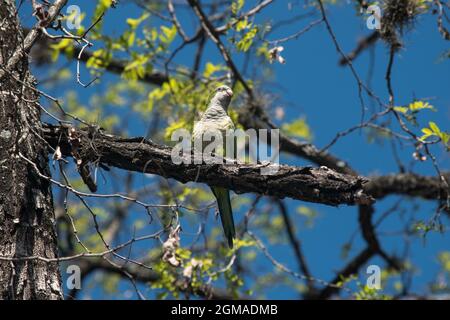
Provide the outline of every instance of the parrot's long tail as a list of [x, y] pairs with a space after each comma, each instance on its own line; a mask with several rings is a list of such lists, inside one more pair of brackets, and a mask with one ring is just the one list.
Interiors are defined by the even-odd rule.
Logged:
[[221, 187], [211, 187], [212, 191], [216, 198], [224, 232], [228, 242], [229, 247], [233, 249], [233, 239], [236, 235], [233, 216], [230, 198], [229, 190]]

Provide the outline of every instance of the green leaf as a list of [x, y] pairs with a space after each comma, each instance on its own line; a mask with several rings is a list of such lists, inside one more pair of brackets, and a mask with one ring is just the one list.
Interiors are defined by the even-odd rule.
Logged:
[[135, 55], [132, 61], [125, 66], [124, 71], [122, 75], [125, 79], [132, 80], [136, 80], [140, 79], [144, 77], [146, 72], [145, 65], [149, 59], [150, 58], [144, 55]]
[[248, 51], [253, 42], [254, 38], [256, 35], [258, 31], [258, 27], [254, 27], [246, 33], [236, 45], [237, 49], [240, 51], [244, 52]]
[[214, 73], [219, 71], [227, 69], [222, 65], [215, 65], [209, 62], [208, 62], [205, 67], [203, 74], [204, 77], [207, 78], [211, 77]]
[[165, 130], [165, 132], [164, 136], [166, 140], [170, 140], [171, 137], [173, 132], [179, 129], [184, 129], [189, 130], [190, 128], [188, 124], [185, 119], [180, 119], [180, 120], [172, 122]]
[[236, 250], [240, 248], [247, 247], [251, 247], [256, 245], [256, 243], [253, 239], [245, 238], [243, 239], [237, 239], [234, 241], [234, 245]]
[[404, 107], [398, 106], [393, 108], [395, 109], [394, 110], [401, 113], [406, 114], [408, 111], [409, 110], [408, 107]]
[[245, 1], [243, 0], [235, 0], [231, 5], [231, 10], [234, 15], [235, 15], [241, 10], [244, 5]]
[[131, 32], [128, 36], [127, 41], [128, 48], [129, 47], [133, 46], [135, 39], [135, 32]]
[[437, 110], [434, 107], [427, 102], [419, 101], [415, 101], [406, 106], [400, 106], [394, 107], [394, 110], [401, 113], [406, 114], [410, 111], [412, 113], [416, 113], [420, 111], [421, 110], [428, 109], [433, 111]]
[[297, 137], [310, 140], [312, 136], [310, 129], [307, 123], [305, 118], [302, 118], [295, 120], [292, 122], [287, 124], [283, 124], [282, 129], [286, 134]]
[[100, 4], [105, 7], [110, 7], [112, 3], [112, 0], [100, 0]]
[[450, 140], [450, 134], [446, 133], [447, 132], [442, 132], [441, 134], [441, 138], [445, 146], [448, 146], [448, 144]]
[[424, 128], [421, 130], [424, 134], [429, 136], [433, 134], [433, 132], [428, 128]]
[[409, 108], [412, 112], [416, 112], [420, 110], [427, 109], [435, 110], [434, 109], [434, 107], [427, 102], [419, 101], [415, 101], [408, 106]]
[[439, 128], [436, 124], [437, 123], [431, 122], [429, 122], [429, 126], [433, 132], [437, 134], [438, 136], [441, 132]]
[[245, 29], [249, 29], [250, 28], [252, 24], [249, 24], [248, 21], [247, 16], [246, 18], [241, 20], [236, 23], [235, 27], [236, 31], [240, 32], [241, 31]]
[[420, 131], [425, 134], [423, 136], [419, 138], [419, 140], [424, 141], [429, 137], [431, 136], [435, 136], [440, 138], [447, 150], [448, 152], [450, 149], [448, 145], [448, 144], [450, 140], [450, 134], [446, 132], [442, 132], [439, 128], [435, 122], [429, 122], [429, 128], [424, 128]]
[[175, 25], [172, 25], [170, 28], [165, 26], [161, 26], [162, 35], [161, 33], [159, 36], [159, 37], [162, 43], [166, 45], [169, 45], [174, 39], [176, 35], [177, 31]]
[[72, 44], [72, 40], [70, 39], [63, 39], [58, 42], [54, 44], [51, 44], [50, 47], [52, 50], [52, 57], [51, 55], [52, 61], [56, 61], [58, 57], [60, 52], [64, 51], [73, 50]]
[[148, 13], [144, 13], [142, 16], [136, 19], [128, 18], [126, 21], [126, 22], [130, 27], [130, 28], [134, 30], [145, 20], [150, 16]]

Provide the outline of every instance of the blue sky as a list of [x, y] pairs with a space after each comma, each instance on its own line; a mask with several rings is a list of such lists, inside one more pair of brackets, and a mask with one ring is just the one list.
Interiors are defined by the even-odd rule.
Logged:
[[[361, 118], [361, 108], [355, 79], [349, 69], [338, 65], [339, 55], [323, 24], [315, 27], [298, 39], [285, 43], [283, 54], [287, 61], [285, 65], [273, 64], [274, 77], [265, 87], [283, 98], [276, 103], [286, 108], [286, 120], [304, 116], [313, 132], [315, 145], [322, 147], [329, 143], [336, 133], [358, 124]], [[429, 102], [437, 108], [437, 112], [425, 112], [420, 121], [425, 126], [429, 120], [435, 120], [442, 130], [449, 131], [450, 105], [450, 65], [448, 60], [440, 60], [441, 55], [448, 49], [448, 45], [437, 31], [436, 16], [424, 15], [419, 17], [413, 31], [406, 34], [403, 39], [405, 46], [396, 57], [392, 78], [396, 99], [396, 105], [406, 105], [414, 99], [432, 98]], [[333, 279], [334, 272], [347, 263], [340, 258], [342, 246], [358, 228], [357, 208], [343, 206], [336, 208], [312, 204], [304, 204], [320, 212], [313, 229], [300, 226], [302, 220], [298, 219], [297, 235], [301, 240], [305, 254], [315, 277], [327, 280]], [[339, 140], [330, 151], [347, 162], [364, 176], [399, 172], [388, 140], [381, 144], [369, 143], [364, 132], [356, 131], [350, 135]], [[436, 254], [440, 251], [449, 249], [449, 233], [441, 234], [431, 232], [424, 241], [418, 237], [413, 238], [410, 250], [413, 264], [419, 269], [412, 282], [413, 291], [425, 293], [427, 282], [434, 278], [438, 269]], [[356, 17], [353, 5], [343, 1], [340, 5], [327, 7], [328, 19], [344, 52], [351, 52], [360, 38], [370, 33], [361, 17]], [[372, 82], [373, 91], [387, 103], [388, 97], [384, 77], [388, 59], [386, 46], [379, 41], [374, 52], [375, 60]], [[115, 10], [110, 10], [105, 17], [105, 32], [119, 34], [125, 25], [126, 17], [138, 17], [140, 11], [132, 4], [122, 4]], [[287, 7], [288, 1], [278, 1], [256, 17], [256, 22], [273, 21], [297, 15], [304, 11], [302, 6], [296, 4], [290, 12]], [[102, 92], [102, 87], [110, 81], [124, 81], [115, 76], [106, 74], [101, 83], [85, 89], [73, 82], [67, 86], [76, 90], [83, 102], [87, 103], [90, 94]], [[298, 268], [289, 246], [268, 246], [273, 256], [293, 270]], [[379, 226], [379, 232], [399, 231], [412, 213], [402, 215], [394, 213]], [[278, 29], [269, 39], [285, 37], [303, 28], [320, 16], [315, 16]], [[386, 251], [401, 254], [404, 249], [404, 241], [401, 236], [381, 236], [381, 242]], [[429, 220], [436, 207], [436, 203], [414, 200], [420, 207], [414, 215], [415, 219]], [[370, 62], [370, 55], [368, 49], [353, 63], [361, 79], [366, 80]], [[283, 286], [275, 286], [265, 293], [268, 298], [298, 298], [297, 294]], [[390, 197], [376, 203], [375, 220], [396, 201], [397, 197]], [[130, 122], [129, 132], [133, 135], [145, 135], [147, 129], [139, 118]], [[440, 147], [433, 150], [442, 168], [449, 169], [448, 154]], [[435, 175], [431, 162], [414, 164], [414, 171], [421, 174]], [[411, 163], [413, 150], [409, 145], [398, 150], [399, 156], [404, 163]], [[212, 44], [208, 44], [206, 57], [212, 62], [222, 62], [217, 50]], [[296, 165], [308, 164], [303, 160], [283, 154], [280, 162]], [[70, 2], [81, 6], [82, 11], [92, 14], [92, 1], [79, 0]], [[274, 268], [262, 254], [255, 262], [266, 272]], [[193, 51], [189, 48], [177, 57], [179, 63], [190, 63]], [[350, 258], [365, 246], [359, 234], [350, 253]], [[111, 298], [98, 289], [90, 292], [89, 296], [96, 298]], [[302, 202], [287, 200], [288, 208], [293, 213]], [[232, 54], [239, 66], [243, 64], [243, 55]], [[128, 282], [123, 282], [120, 287], [124, 291], [132, 289]], [[190, 25], [185, 15], [181, 14], [180, 18], [183, 24]], [[385, 265], [375, 257], [369, 263]], [[243, 212], [237, 212], [236, 219], [241, 220]], [[405, 205], [408, 213], [413, 205]], [[75, 73], [75, 63], [69, 65]], [[448, 219], [442, 221], [448, 224]]]

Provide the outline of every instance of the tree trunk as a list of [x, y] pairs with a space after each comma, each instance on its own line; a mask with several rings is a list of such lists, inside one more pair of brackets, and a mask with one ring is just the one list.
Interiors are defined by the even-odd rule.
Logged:
[[[7, 72], [0, 80], [0, 299], [63, 299], [58, 262], [49, 263], [39, 260], [21, 260], [22, 257], [38, 256], [51, 259], [57, 257], [57, 240], [50, 182], [40, 177], [34, 168], [21, 157], [25, 157], [35, 163], [42, 173], [49, 177], [47, 145], [40, 136], [42, 132], [39, 105], [37, 104], [38, 96], [34, 91], [34, 79], [29, 70], [26, 54], [15, 66], [11, 72]], [[2, 0], [0, 7], [0, 65], [4, 66], [23, 41], [23, 37], [17, 16], [15, 0]]]

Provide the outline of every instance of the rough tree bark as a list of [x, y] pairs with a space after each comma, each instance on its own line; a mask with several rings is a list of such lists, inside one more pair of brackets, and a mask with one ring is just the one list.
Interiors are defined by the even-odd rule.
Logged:
[[349, 205], [373, 203], [373, 199], [363, 192], [363, 184], [368, 181], [363, 177], [341, 174], [325, 167], [317, 168], [280, 165], [277, 172], [270, 175], [261, 175], [261, 169], [268, 166], [264, 164], [246, 164], [242, 163], [218, 164], [209, 163], [200, 165], [189, 163], [175, 164], [171, 157], [172, 148], [154, 143], [141, 137], [125, 138], [104, 133], [93, 128], [78, 129], [71, 127], [44, 125], [44, 138], [54, 149], [59, 148], [63, 156], [74, 157], [79, 165], [79, 170], [86, 184], [95, 192], [96, 188], [90, 180], [86, 171], [89, 163], [106, 166], [110, 166], [130, 171], [155, 174], [168, 178], [172, 178], [183, 183], [190, 182], [206, 183], [211, 186], [225, 187], [237, 193], [246, 193], [250, 192], [278, 197], [281, 199], [286, 197], [311, 202], [335, 206], [343, 204]]
[[[0, 6], [0, 66], [5, 74], [0, 80], [0, 255], [15, 258], [35, 255], [51, 258], [57, 258], [57, 245], [51, 187], [48, 181], [39, 177], [30, 164], [21, 158], [20, 154], [35, 163], [41, 171], [49, 174], [48, 159], [45, 141], [40, 136], [42, 132], [39, 106], [34, 102], [39, 98], [32, 89], [34, 85], [34, 79], [29, 70], [26, 55], [22, 55], [18, 62], [12, 65], [9, 72], [5, 67], [24, 40], [17, 16], [14, 0], [4, 0]], [[58, 264], [34, 260], [35, 261], [0, 261], [0, 299], [62, 299], [63, 297]]]

